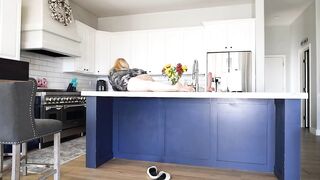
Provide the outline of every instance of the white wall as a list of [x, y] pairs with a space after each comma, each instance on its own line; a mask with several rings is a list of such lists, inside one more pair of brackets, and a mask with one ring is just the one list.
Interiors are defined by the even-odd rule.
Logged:
[[226, 6], [195, 9], [164, 12], [132, 15], [112, 17], [98, 18], [98, 29], [108, 31], [114, 32], [119, 31], [142, 30], [148, 29], [171, 28], [178, 27], [195, 26], [199, 26], [203, 21], [222, 20], [229, 19], [252, 18], [252, 4], [243, 4], [241, 5]]
[[311, 99], [310, 97], [311, 105], [311, 128], [317, 128], [317, 81], [318, 83], [317, 76], [317, 62], [316, 39], [316, 35], [315, 2], [314, 2], [292, 23], [290, 27], [291, 33], [291, 78], [293, 79], [291, 85], [291, 92], [300, 92], [300, 73], [301, 63], [298, 57], [299, 50], [302, 48], [300, 43], [303, 39], [308, 38], [311, 45], [311, 86], [310, 91]]
[[[317, 95], [317, 107], [320, 107], [320, 71], [320, 35], [320, 1], [318, 0], [316, 0], [315, 4], [316, 18], [316, 43], [317, 55], [316, 53], [317, 59]], [[320, 110], [317, 110], [317, 126], [315, 134], [319, 136], [320, 136]]]
[[290, 59], [291, 61], [291, 47], [290, 49], [291, 43], [291, 33], [290, 26], [266, 26], [265, 29], [265, 52], [266, 56], [269, 55], [285, 55], [286, 57], [286, 91], [288, 92], [292, 91], [290, 89], [291, 83], [294, 79], [291, 76], [291, 67], [290, 69], [291, 64]]
[[264, 4], [264, 0], [255, 0], [255, 16], [256, 20], [255, 27], [256, 47], [255, 51], [256, 61], [255, 68], [256, 66], [256, 91], [259, 92], [263, 92], [265, 91], [264, 84], [264, 78], [265, 52], [265, 25]]
[[98, 26], [98, 19], [97, 17], [78, 5], [70, 1], [70, 6], [71, 6], [73, 11], [73, 15], [75, 19], [80, 21], [94, 28], [97, 28]]
[[53, 89], [67, 89], [68, 85], [72, 78], [77, 78], [79, 83], [77, 89], [78, 91], [83, 90], [95, 90], [96, 78], [92, 77], [63, 73], [62, 70], [62, 59], [58, 58], [55, 58], [43, 55], [35, 54], [27, 52], [22, 52], [21, 55], [21, 60], [24, 61], [29, 62], [29, 73], [30, 77], [32, 77], [36, 79], [41, 78], [46, 78], [48, 81], [48, 88]]

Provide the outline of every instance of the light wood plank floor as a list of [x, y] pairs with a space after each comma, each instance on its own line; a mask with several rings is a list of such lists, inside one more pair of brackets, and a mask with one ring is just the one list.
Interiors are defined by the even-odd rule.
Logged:
[[[273, 175], [225, 170], [221, 170], [209, 168], [186, 166], [182, 165], [159, 163], [115, 159], [105, 164], [97, 169], [89, 169], [85, 168], [85, 156], [83, 156], [62, 166], [62, 180], [100, 180], [104, 179], [109, 180], [147, 180], [148, 178], [145, 172], [147, 167], [151, 165], [157, 165], [162, 170], [169, 172], [172, 176], [172, 180], [273, 180], [277, 179]], [[302, 131], [301, 135], [302, 139], [302, 150], [301, 163], [302, 167], [301, 170], [302, 180], [320, 180], [320, 137], [316, 137], [310, 134], [306, 131]], [[29, 176], [20, 178], [23, 180], [32, 180], [37, 178], [39, 176], [30, 175]], [[4, 180], [9, 179], [10, 172], [5, 174]]]
[[[100, 180], [104, 179], [109, 180], [147, 180], [148, 178], [145, 173], [147, 168], [152, 165], [157, 165], [158, 169], [164, 170], [168, 172], [172, 175], [172, 180], [273, 180], [277, 179], [272, 175], [266, 174], [248, 173], [244, 172], [220, 170], [208, 168], [186, 166], [180, 165], [160, 163], [147, 162], [116, 159], [112, 160], [104, 165], [97, 169], [88, 169], [84, 167], [85, 161], [85, 157], [83, 156], [62, 166], [62, 180]], [[31, 176], [23, 177], [22, 180], [27, 180], [36, 179], [37, 176]]]

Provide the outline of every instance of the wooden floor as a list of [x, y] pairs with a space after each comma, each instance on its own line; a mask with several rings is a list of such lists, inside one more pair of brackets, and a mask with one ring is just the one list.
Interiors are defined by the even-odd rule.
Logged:
[[[155, 163], [151, 162], [133, 161], [116, 159], [109, 162], [97, 169], [88, 169], [84, 167], [85, 163], [85, 157], [83, 156], [62, 166], [62, 180], [100, 180], [104, 179], [109, 180], [147, 180], [148, 178], [145, 172], [147, 167], [151, 165], [157, 165], [162, 170], [169, 172], [172, 176], [172, 180], [273, 180], [277, 179], [273, 175], [244, 172], [225, 170], [221, 170], [209, 168], [186, 166], [173, 164]], [[306, 131], [302, 131], [301, 138], [302, 136], [302, 168], [301, 170], [302, 180], [320, 180], [320, 137], [316, 137], [310, 134]], [[29, 180], [36, 179], [38, 176], [31, 175], [20, 179], [24, 180]], [[4, 179], [9, 179], [10, 174], [7, 173]]]
[[311, 134], [307, 131], [302, 131], [301, 136], [302, 141], [301, 156], [301, 174], [302, 180], [320, 180], [320, 138], [319, 136], [317, 137]]

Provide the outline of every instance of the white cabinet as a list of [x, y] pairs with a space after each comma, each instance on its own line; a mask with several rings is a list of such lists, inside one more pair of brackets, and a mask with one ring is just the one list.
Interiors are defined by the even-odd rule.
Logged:
[[132, 33], [132, 56], [132, 60], [130, 65], [134, 68], [139, 68], [147, 71], [148, 69], [148, 60], [152, 60], [150, 59], [148, 59], [148, 53], [147, 53], [149, 49], [148, 35], [148, 31], [136, 31]]
[[21, 0], [1, 0], [0, 3], [0, 57], [10, 59], [20, 60], [20, 45], [21, 23]]
[[191, 74], [194, 61], [194, 60], [198, 60], [199, 64], [199, 72], [200, 74], [204, 74], [206, 69], [206, 52], [204, 46], [204, 36], [203, 27], [193, 27], [191, 28], [185, 28], [183, 34], [183, 41], [182, 45], [183, 49], [183, 56], [181, 64], [182, 62], [185, 66], [186, 64], [188, 68], [187, 74]]
[[253, 50], [255, 47], [255, 28], [254, 24], [255, 24], [253, 19], [245, 19], [243, 20], [237, 20], [233, 21], [230, 23], [228, 23], [228, 39], [229, 47], [235, 51], [240, 50]]
[[147, 52], [148, 54], [148, 62], [147, 60], [148, 68], [148, 73], [153, 74], [160, 74], [162, 73], [162, 69], [166, 62], [165, 59], [166, 55], [165, 57], [165, 33], [163, 30], [153, 30], [155, 31], [150, 31], [148, 34], [148, 43], [149, 47]]
[[98, 75], [107, 75], [112, 66], [110, 60], [110, 45], [111, 33], [103, 31], [96, 31], [95, 51], [95, 74]]
[[64, 67], [63, 65], [64, 72], [73, 72], [89, 74], [94, 74], [95, 70], [95, 40], [96, 30], [93, 28], [79, 21], [76, 21], [77, 30], [78, 34], [80, 37], [81, 41], [80, 48], [81, 52], [81, 56], [77, 58], [66, 58], [64, 61]]
[[205, 27], [205, 39], [206, 39], [205, 43], [206, 49], [208, 52], [231, 51], [250, 51], [254, 50], [255, 45], [254, 36], [255, 38], [254, 23], [254, 19], [239, 19], [237, 20], [218, 21], [212, 22], [208, 22], [204, 23]]
[[162, 66], [160, 66], [160, 68], [166, 64], [171, 64], [174, 66], [178, 63], [183, 63], [184, 59], [183, 58], [183, 29], [182, 28], [178, 29], [171, 29], [166, 31], [165, 34], [165, 59], [161, 61], [163, 62]]
[[129, 32], [121, 32], [117, 33], [113, 33], [111, 37], [110, 44], [110, 59], [112, 64], [114, 63], [116, 59], [121, 58], [123, 58], [129, 63], [130, 67], [133, 66], [132, 55], [132, 49], [131, 51], [132, 46], [132, 42], [131, 33]]

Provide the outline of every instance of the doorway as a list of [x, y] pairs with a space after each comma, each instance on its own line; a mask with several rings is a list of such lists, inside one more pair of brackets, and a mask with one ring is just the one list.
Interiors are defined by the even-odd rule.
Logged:
[[303, 123], [302, 121], [302, 126], [306, 128], [310, 128], [310, 79], [310, 59], [311, 54], [310, 52], [310, 48], [309, 46], [307, 47], [302, 49], [301, 52], [300, 58], [301, 62], [301, 87], [301, 92], [308, 93], [308, 99], [302, 101], [302, 117]]
[[265, 92], [285, 92], [286, 90], [286, 71], [285, 64], [286, 56], [282, 55], [269, 55], [265, 57]]

